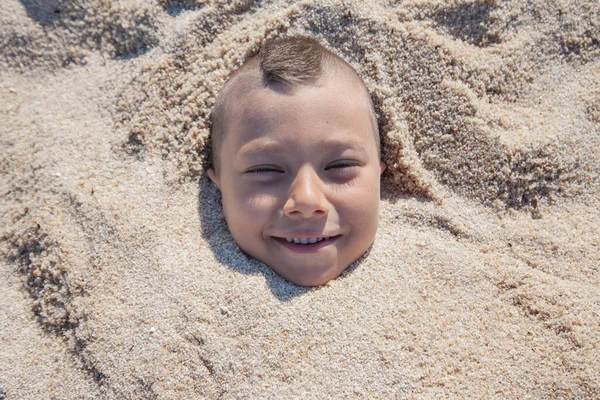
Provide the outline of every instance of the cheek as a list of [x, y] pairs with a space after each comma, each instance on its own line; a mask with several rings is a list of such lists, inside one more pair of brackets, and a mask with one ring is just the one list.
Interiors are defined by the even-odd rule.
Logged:
[[371, 226], [378, 221], [379, 207], [379, 199], [371, 196], [366, 196], [363, 192], [363, 196], [357, 197], [355, 201], [351, 202], [347, 205], [346, 210], [348, 217], [352, 219], [350, 222], [362, 227]]
[[260, 259], [261, 250], [263, 245], [261, 240], [264, 230], [276, 219], [277, 213], [277, 200], [272, 196], [255, 192], [242, 190], [243, 188], [238, 187], [239, 190], [228, 192], [228, 196], [224, 196], [223, 201], [223, 208], [224, 216], [230, 231], [237, 244], [245, 251], [255, 257]]
[[267, 218], [271, 216], [278, 205], [278, 198], [272, 194], [265, 193], [246, 189], [242, 186], [238, 186], [236, 189], [228, 191], [227, 195], [223, 195], [223, 207], [224, 215], [229, 225], [245, 225], [252, 229], [251, 223], [255, 223], [264, 222]]
[[380, 203], [379, 182], [379, 176], [377, 176], [375, 181], [371, 180], [365, 180], [363, 184], [352, 187], [352, 189], [347, 191], [338, 198], [339, 210], [346, 222], [354, 226], [354, 228], [363, 228], [365, 234], [370, 235], [377, 225], [379, 214]]

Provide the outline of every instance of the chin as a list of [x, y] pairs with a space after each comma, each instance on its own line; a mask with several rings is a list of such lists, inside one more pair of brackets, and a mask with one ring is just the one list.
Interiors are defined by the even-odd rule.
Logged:
[[293, 274], [283, 274], [278, 272], [277, 270], [273, 269], [273, 270], [285, 279], [290, 282], [298, 286], [307, 287], [314, 287], [323, 285], [336, 278], [344, 271], [342, 270], [337, 273], [332, 272], [331, 270], [327, 270], [320, 273], [316, 273], [313, 271], [304, 273], [300, 272]]
[[298, 279], [294, 279], [284, 278], [288, 281], [293, 284], [297, 286], [306, 287], [314, 287], [321, 286], [327, 283], [331, 280], [336, 278], [318, 279], [306, 279], [302, 278]]

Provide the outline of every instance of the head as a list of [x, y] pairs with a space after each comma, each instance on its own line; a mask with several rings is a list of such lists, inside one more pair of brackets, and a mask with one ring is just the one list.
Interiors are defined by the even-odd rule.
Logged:
[[263, 262], [292, 283], [303, 286], [321, 285], [338, 276], [352, 263], [368, 250], [375, 237], [378, 221], [380, 194], [380, 176], [386, 166], [381, 162], [379, 133], [371, 99], [362, 80], [350, 65], [311, 38], [287, 38], [268, 42], [257, 56], [247, 62], [229, 78], [218, 97], [211, 121], [212, 166], [207, 174], [221, 191], [224, 216], [235, 241], [246, 253]]

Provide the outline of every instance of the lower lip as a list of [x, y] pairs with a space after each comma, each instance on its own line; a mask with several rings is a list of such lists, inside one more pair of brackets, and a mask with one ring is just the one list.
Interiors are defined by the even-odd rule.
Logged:
[[293, 252], [300, 254], [310, 254], [319, 252], [322, 249], [330, 245], [340, 237], [339, 234], [338, 236], [332, 237], [313, 244], [296, 244], [293, 242], [289, 242], [285, 239], [279, 238], [273, 238], [280, 243], [285, 247]]

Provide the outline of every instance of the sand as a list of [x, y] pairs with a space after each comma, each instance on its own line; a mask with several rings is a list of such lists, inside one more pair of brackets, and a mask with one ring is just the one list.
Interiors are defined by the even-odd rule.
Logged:
[[[3, 0], [0, 11], [0, 399], [381, 398], [516, 398], [600, 399], [600, 13], [597, 1], [454, 1], [398, 0], [348, 1]], [[377, 102], [388, 170], [383, 179], [381, 223], [374, 247], [339, 278], [320, 288], [299, 288], [281, 279], [266, 266], [245, 256], [233, 241], [222, 218], [217, 190], [202, 173], [208, 135], [207, 117], [226, 76], [256, 52], [266, 38], [291, 34], [310, 34], [355, 65]]]

